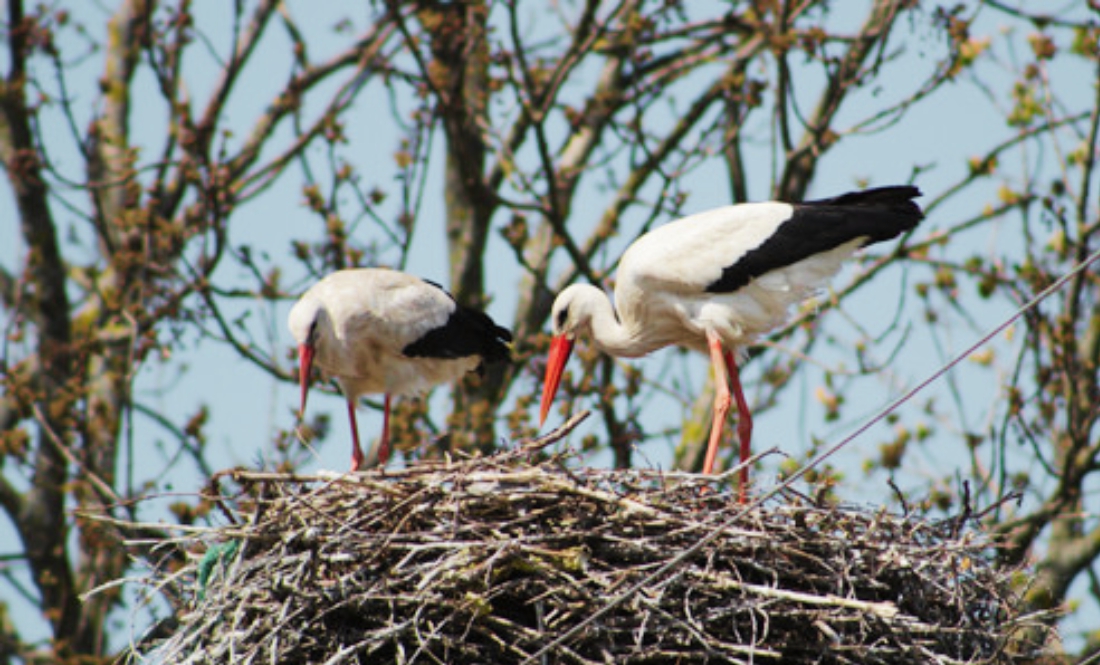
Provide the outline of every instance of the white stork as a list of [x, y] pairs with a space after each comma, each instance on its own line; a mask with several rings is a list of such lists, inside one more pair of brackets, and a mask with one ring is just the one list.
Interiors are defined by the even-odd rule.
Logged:
[[[734, 351], [787, 321], [790, 307], [809, 297], [840, 269], [842, 262], [861, 247], [895, 237], [914, 228], [924, 215], [913, 199], [921, 192], [913, 186], [893, 186], [849, 193], [833, 198], [799, 203], [767, 202], [726, 206], [670, 222], [640, 237], [622, 255], [617, 270], [614, 307], [603, 290], [587, 284], [573, 284], [557, 295], [551, 314], [554, 334], [547, 363], [539, 424], [544, 423], [577, 336], [590, 337], [597, 348], [613, 356], [638, 357], [671, 344], [708, 353], [717, 378], [711, 431], [702, 472], [711, 474], [732, 394], [739, 412], [738, 432], [742, 463], [750, 457], [752, 418], [743, 393]], [[741, 470], [741, 496], [744, 501], [748, 466]]]
[[512, 335], [484, 313], [461, 306], [440, 285], [397, 271], [379, 268], [346, 269], [328, 275], [304, 293], [289, 313], [288, 326], [299, 347], [301, 402], [300, 418], [304, 415], [312, 366], [316, 364], [325, 374], [335, 378], [347, 400], [353, 442], [352, 471], [359, 470], [364, 458], [359, 440], [355, 411], [359, 396], [384, 392], [384, 416], [378, 458], [384, 467], [389, 455], [389, 418], [392, 395], [416, 394], [440, 383], [455, 381], [482, 363], [509, 360]]

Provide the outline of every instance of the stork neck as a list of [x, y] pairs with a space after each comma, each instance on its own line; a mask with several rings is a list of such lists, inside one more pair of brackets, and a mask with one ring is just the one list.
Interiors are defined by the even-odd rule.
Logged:
[[589, 316], [592, 339], [596, 346], [608, 354], [623, 357], [637, 357], [645, 354], [652, 350], [641, 336], [642, 328], [621, 322], [608, 296], [597, 288], [593, 287], [586, 299], [586, 308]]

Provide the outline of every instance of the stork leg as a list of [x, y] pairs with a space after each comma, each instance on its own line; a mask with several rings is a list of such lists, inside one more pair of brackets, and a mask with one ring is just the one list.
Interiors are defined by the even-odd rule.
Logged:
[[378, 455], [379, 466], [384, 467], [388, 460], [390, 452], [389, 435], [389, 425], [391, 405], [391, 396], [387, 393], [384, 398], [384, 418], [382, 432], [379, 444]]
[[364, 456], [360, 445], [356, 415], [356, 399], [351, 398], [347, 400], [349, 418], [351, 427], [353, 442], [352, 461], [350, 471], [353, 472], [358, 471], [363, 462]]
[[710, 436], [703, 467], [703, 473], [708, 474], [712, 473], [726, 417], [730, 408], [731, 399], [726, 372], [726, 366], [723, 360], [724, 349], [721, 341], [715, 333], [708, 331], [707, 336], [709, 350], [715, 375], [715, 381], [716, 387]]
[[732, 352], [726, 349], [724, 357], [733, 390], [733, 395], [738, 407], [738, 437], [740, 445], [740, 460], [743, 466], [740, 471], [740, 499], [743, 504], [746, 499], [749, 465], [745, 464], [751, 455], [751, 438], [753, 426], [752, 416], [744, 396], [737, 365]]

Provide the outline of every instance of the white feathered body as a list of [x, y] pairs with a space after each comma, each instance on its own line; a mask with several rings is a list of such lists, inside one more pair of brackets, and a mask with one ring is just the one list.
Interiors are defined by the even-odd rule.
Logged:
[[721, 278], [723, 267], [734, 264], [748, 251], [763, 243], [787, 215], [777, 215], [776, 206], [791, 207], [787, 204], [769, 203], [728, 206], [693, 215], [656, 228], [633, 243], [620, 259], [615, 290], [615, 306], [622, 324], [631, 328], [631, 335], [639, 339], [637, 356], [673, 343], [706, 352], [706, 329], [714, 330], [730, 349], [753, 342], [756, 338], [784, 324], [789, 319], [791, 306], [802, 302], [819, 290], [865, 241], [859, 237], [828, 251], [766, 273], [731, 293], [709, 293], [706, 288]]
[[740, 348], [788, 321], [791, 308], [820, 290], [859, 247], [891, 239], [915, 227], [924, 214], [912, 200], [921, 193], [913, 186], [893, 186], [848, 193], [837, 197], [794, 204], [773, 201], [725, 206], [667, 223], [638, 238], [622, 255], [617, 269], [613, 307], [604, 292], [591, 285], [575, 284], [562, 291], [555, 301], [551, 317], [556, 335], [589, 337], [605, 353], [633, 358], [672, 344], [707, 352], [707, 333], [717, 335], [726, 349]]

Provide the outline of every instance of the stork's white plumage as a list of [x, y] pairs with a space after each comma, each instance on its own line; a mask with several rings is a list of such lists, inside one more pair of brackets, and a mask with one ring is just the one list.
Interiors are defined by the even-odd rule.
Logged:
[[353, 439], [352, 471], [358, 470], [364, 459], [359, 440], [355, 411], [358, 398], [364, 394], [385, 393], [384, 416], [378, 458], [383, 466], [389, 455], [389, 419], [391, 396], [420, 393], [437, 384], [454, 381], [483, 362], [508, 360], [511, 332], [495, 324], [487, 314], [458, 305], [451, 295], [435, 284], [398, 271], [376, 268], [342, 270], [329, 275], [305, 292], [289, 313], [288, 328], [298, 344], [300, 364], [301, 412], [304, 416], [312, 365], [316, 364], [326, 375], [335, 378], [346, 398]]
[[[731, 395], [739, 408], [738, 432], [742, 462], [750, 456], [752, 418], [742, 390], [734, 351], [787, 321], [790, 307], [815, 293], [859, 247], [893, 238], [915, 227], [924, 215], [912, 199], [921, 194], [916, 187], [896, 186], [849, 193], [835, 198], [793, 204], [778, 202], [731, 205], [670, 222], [637, 239], [621, 257], [616, 274], [614, 307], [603, 291], [589, 284], [574, 284], [559, 293], [552, 308], [553, 339], [547, 365], [539, 422], [544, 422], [577, 336], [590, 336], [597, 348], [614, 356], [637, 357], [668, 345], [677, 345], [709, 353], [717, 381], [712, 424], [703, 471], [712, 472]], [[747, 486], [747, 466], [741, 472], [742, 500]]]

